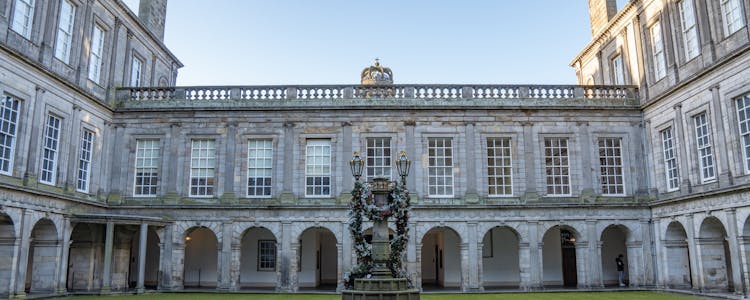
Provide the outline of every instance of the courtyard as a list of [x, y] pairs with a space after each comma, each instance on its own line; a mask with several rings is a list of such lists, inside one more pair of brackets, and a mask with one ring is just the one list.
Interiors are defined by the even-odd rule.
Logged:
[[[542, 293], [509, 293], [487, 294], [422, 294], [420, 299], [427, 300], [525, 300], [570, 300], [576, 299], [629, 300], [647, 299], [652, 300], [693, 299], [707, 299], [704, 298], [671, 293], [632, 291], [634, 292], [564, 292]], [[232, 294], [170, 293], [168, 294], [158, 294], [106, 296], [85, 296], [67, 297], [62, 299], [89, 300], [96, 300], [100, 299], [113, 300], [142, 299], [171, 300], [280, 300], [338, 300], [342, 296], [335, 294]]]

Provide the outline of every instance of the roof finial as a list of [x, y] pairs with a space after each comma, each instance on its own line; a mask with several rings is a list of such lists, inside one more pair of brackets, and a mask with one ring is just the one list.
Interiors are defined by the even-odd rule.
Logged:
[[374, 66], [379, 66], [379, 58], [376, 57], [375, 59], [375, 63]]

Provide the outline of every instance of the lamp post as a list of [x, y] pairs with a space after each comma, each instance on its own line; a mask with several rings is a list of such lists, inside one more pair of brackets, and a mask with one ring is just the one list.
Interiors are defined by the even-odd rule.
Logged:
[[411, 162], [406, 156], [406, 152], [402, 150], [399, 154], [399, 157], [396, 163], [397, 170], [399, 174], [401, 181], [401, 185], [406, 185], [406, 177], [408, 176], [410, 169]]

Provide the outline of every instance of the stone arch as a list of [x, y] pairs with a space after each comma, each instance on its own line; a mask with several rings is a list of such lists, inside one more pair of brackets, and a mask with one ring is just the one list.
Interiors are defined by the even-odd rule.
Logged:
[[239, 222], [235, 224], [232, 236], [232, 245], [240, 245], [243, 236], [250, 230], [254, 228], [262, 228], [268, 230], [273, 236], [277, 241], [281, 239], [281, 229], [278, 223], [265, 223], [261, 224], [256, 222]]
[[420, 258], [421, 284], [423, 289], [448, 289], [463, 288], [462, 255], [462, 239], [460, 233], [451, 226], [446, 226], [442, 224], [431, 228], [422, 234], [418, 241], [421, 245], [420, 254]]
[[542, 258], [541, 269], [543, 286], [560, 287], [577, 287], [579, 279], [584, 278], [578, 274], [586, 271], [582, 269], [583, 263], [581, 263], [584, 252], [581, 246], [586, 244], [582, 240], [583, 235], [577, 229], [570, 225], [559, 223], [546, 226], [542, 239]]
[[17, 238], [15, 227], [16, 227], [12, 217], [0, 210], [0, 294], [4, 295], [9, 293], [9, 288], [12, 270], [15, 245]]
[[293, 224], [292, 236], [296, 237], [296, 241], [299, 241], [300, 237], [308, 230], [312, 228], [318, 228], [325, 229], [331, 232], [336, 239], [336, 243], [340, 244], [343, 239], [342, 227], [340, 222], [333, 223], [331, 222], [298, 222]]
[[707, 216], [701, 223], [697, 242], [700, 253], [700, 259], [702, 267], [702, 282], [703, 288], [707, 290], [724, 291], [731, 291], [733, 286], [731, 262], [729, 253], [729, 245], [727, 241], [727, 234], [723, 223], [717, 218], [713, 216]]
[[316, 224], [317, 226], [308, 227], [301, 231], [296, 240], [297, 249], [296, 253], [297, 257], [297, 283], [298, 287], [304, 289], [327, 290], [336, 290], [341, 277], [341, 256], [342, 247], [336, 235], [335, 231], [331, 230], [330, 226], [324, 226]]
[[[601, 262], [600, 266], [601, 284], [605, 286], [615, 286], [629, 284], [629, 280], [624, 276], [631, 273], [630, 266], [638, 264], [631, 259], [633, 255], [629, 255], [628, 250], [628, 243], [633, 241], [633, 236], [631, 230], [626, 226], [622, 224], [609, 224], [599, 233], [600, 251], [599, 253]], [[617, 259], [621, 259], [623, 263], [623, 278], [619, 278], [620, 275], [617, 264]], [[622, 258], [618, 257], [622, 254]]]
[[521, 284], [520, 243], [522, 239], [521, 235], [515, 228], [505, 225], [496, 225], [484, 231], [478, 232], [485, 232], [481, 241], [481, 255], [479, 259], [482, 259], [481, 268], [481, 272], [482, 284], [485, 290], [492, 289], [505, 289], [510, 288], [515, 289], [520, 288]]
[[238, 284], [239, 288], [275, 288], [278, 280], [277, 272], [278, 268], [277, 262], [278, 254], [277, 246], [278, 238], [269, 228], [262, 226], [252, 226], [244, 229], [239, 237], [240, 241], [237, 245], [239, 246], [238, 259], [239, 265]]
[[464, 243], [466, 240], [462, 234], [462, 233], [466, 233], [467, 229], [466, 228], [465, 223], [444, 223], [420, 223], [417, 227], [415, 234], [418, 242], [423, 240], [426, 234], [433, 230], [437, 228], [442, 228], [449, 229], [457, 235], [459, 240], [459, 244]]
[[217, 235], [211, 228], [204, 226], [194, 226], [187, 229], [183, 234], [185, 246], [184, 253], [183, 286], [193, 288], [214, 288], [218, 286], [219, 278], [219, 268], [218, 264], [221, 251], [221, 244]]
[[679, 221], [676, 220], [669, 223], [666, 227], [663, 242], [665, 249], [665, 257], [664, 261], [666, 273], [665, 283], [668, 288], [692, 288], [692, 272], [690, 262], [690, 253], [688, 245], [688, 237], [684, 225]]
[[29, 246], [28, 261], [25, 282], [25, 290], [30, 293], [51, 293], [55, 291], [58, 268], [59, 239], [59, 231], [53, 222], [47, 218], [41, 218], [35, 224], [31, 232], [31, 242]]

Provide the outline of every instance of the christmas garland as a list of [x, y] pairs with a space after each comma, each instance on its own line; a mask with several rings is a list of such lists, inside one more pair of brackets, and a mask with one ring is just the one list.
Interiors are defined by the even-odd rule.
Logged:
[[362, 225], [365, 216], [371, 221], [379, 221], [391, 216], [395, 216], [396, 235], [390, 243], [391, 251], [387, 264], [394, 278], [408, 278], [402, 264], [402, 257], [408, 241], [408, 216], [410, 204], [409, 192], [404, 185], [398, 183], [390, 195], [389, 204], [378, 207], [374, 203], [374, 196], [371, 191], [368, 184], [357, 181], [351, 194], [349, 228], [352, 238], [357, 261], [357, 265], [349, 272], [344, 275], [344, 283], [347, 288], [353, 288], [354, 279], [367, 277], [371, 274], [373, 263], [371, 246], [366, 241]]

